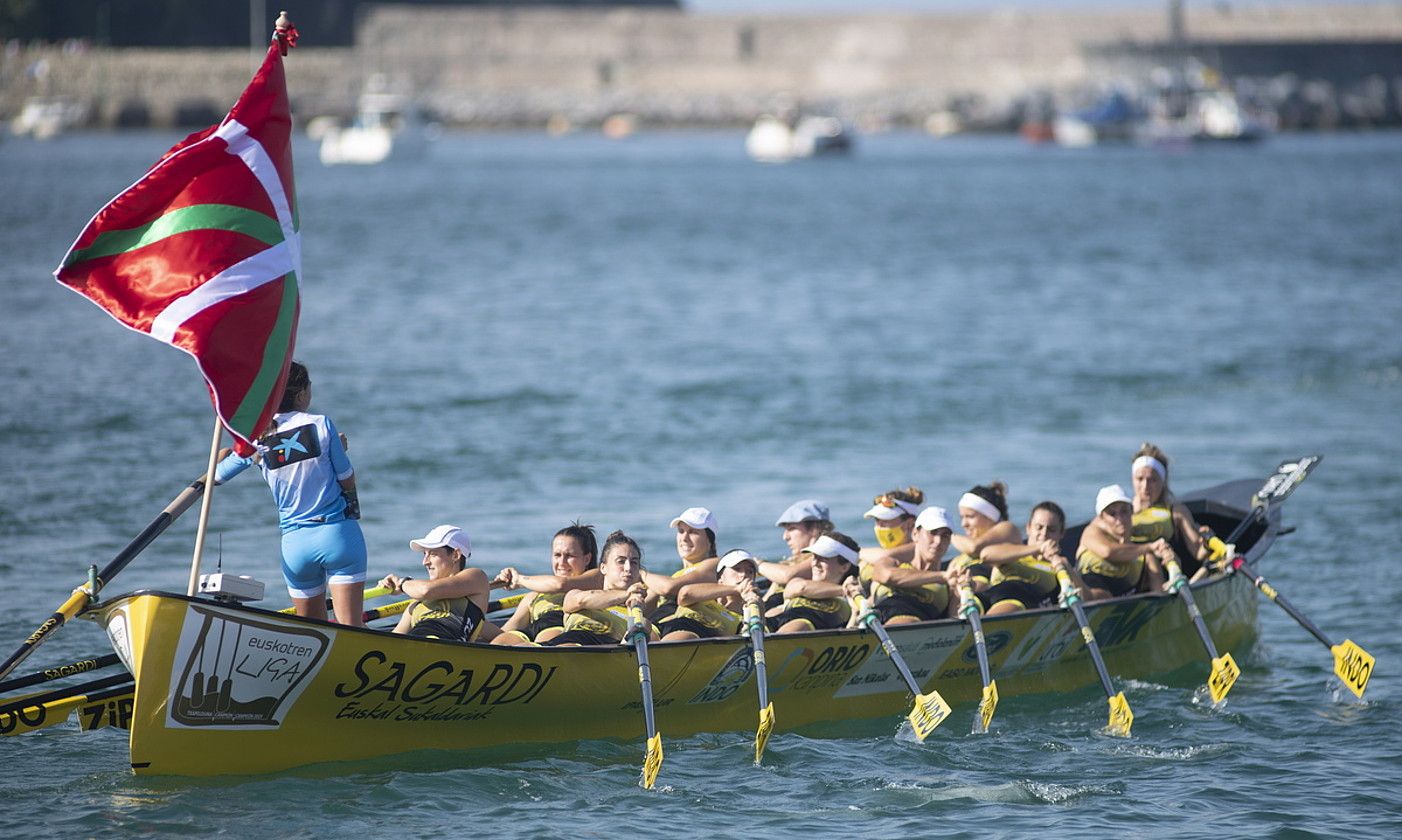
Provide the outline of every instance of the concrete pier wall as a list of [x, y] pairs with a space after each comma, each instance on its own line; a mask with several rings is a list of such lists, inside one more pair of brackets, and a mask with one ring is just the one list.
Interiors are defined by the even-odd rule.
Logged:
[[[539, 124], [555, 113], [584, 124], [624, 110], [647, 122], [711, 124], [746, 122], [760, 112], [798, 103], [818, 104], [853, 116], [917, 120], [959, 96], [1004, 101], [1035, 91], [1063, 93], [1104, 81], [1106, 54], [1161, 50], [1169, 37], [1166, 14], [1154, 10], [776, 16], [698, 15], [659, 9], [574, 10], [374, 6], [362, 21], [356, 48], [316, 48], [313, 32], [289, 58], [289, 87], [299, 114], [347, 113], [373, 73], [412, 94], [451, 123], [485, 125]], [[245, 85], [254, 62], [248, 50], [69, 49], [9, 46], [0, 65], [0, 115], [13, 115], [28, 95], [67, 95], [91, 105], [96, 121], [108, 125], [143, 109], [155, 125], [194, 120], [202, 109], [222, 113]], [[1192, 44], [1364, 45], [1390, 56], [1389, 45], [1402, 45], [1402, 2], [1352, 6], [1191, 6], [1186, 11], [1187, 36]]]

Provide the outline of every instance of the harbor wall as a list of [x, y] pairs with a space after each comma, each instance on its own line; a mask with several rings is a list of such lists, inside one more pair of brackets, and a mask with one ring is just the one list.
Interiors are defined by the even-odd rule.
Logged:
[[[1064, 98], [1127, 73], [1126, 55], [1159, 60], [1169, 45], [1168, 17], [1160, 10], [1002, 11], [930, 14], [778, 15], [694, 15], [667, 9], [585, 9], [374, 6], [361, 19], [356, 47], [319, 49], [310, 31], [290, 58], [289, 88], [299, 114], [347, 114], [372, 77], [415, 96], [447, 123], [483, 127], [542, 124], [553, 115], [577, 124], [595, 123], [612, 113], [630, 112], [646, 123], [708, 125], [745, 123], [764, 111], [809, 105], [872, 121], [918, 121], [964, 97], [997, 104], [1038, 93]], [[221, 115], [245, 85], [255, 61], [249, 49], [103, 49], [79, 44], [32, 46], [7, 44], [0, 70], [0, 115], [13, 116], [27, 96], [66, 95], [87, 104], [97, 124], [207, 124], [206, 115]], [[1313, 61], [1314, 72], [1381, 78], [1386, 86], [1402, 85], [1402, 2], [1350, 6], [1191, 6], [1184, 10], [1188, 47], [1207, 61], [1229, 48], [1248, 46], [1255, 72], [1291, 72], [1290, 62]]]

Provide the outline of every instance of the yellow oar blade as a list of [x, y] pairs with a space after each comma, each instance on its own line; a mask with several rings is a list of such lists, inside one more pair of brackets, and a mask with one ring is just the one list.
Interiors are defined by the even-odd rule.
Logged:
[[1209, 691], [1214, 704], [1219, 703], [1224, 699], [1240, 675], [1240, 670], [1229, 652], [1211, 661], [1211, 672], [1208, 682]]
[[767, 742], [774, 727], [775, 719], [773, 704], [771, 703], [759, 711], [759, 723], [755, 738], [755, 764], [760, 765]]
[[653, 789], [657, 777], [663, 761], [663, 752], [660, 732], [650, 738], [647, 742], [647, 750], [642, 771], [641, 786], [645, 789]]
[[17, 735], [62, 724], [69, 719], [73, 711], [89, 701], [86, 695], [77, 695], [70, 697], [62, 698], [23, 709], [5, 715], [0, 721], [0, 735]]
[[936, 690], [926, 694], [917, 695], [913, 709], [908, 715], [908, 719], [918, 740], [923, 742], [934, 729], [950, 715], [951, 709], [949, 705]]
[[1134, 716], [1122, 691], [1108, 699], [1109, 713], [1108, 731], [1113, 735], [1129, 738]]
[[1362, 698], [1375, 664], [1375, 658], [1351, 640], [1346, 639], [1340, 644], [1331, 647], [1335, 662], [1335, 673], [1339, 678], [1357, 697]]
[[999, 698], [997, 689], [996, 680], [990, 680], [989, 684], [984, 687], [978, 710], [979, 733], [987, 733], [994, 715]]

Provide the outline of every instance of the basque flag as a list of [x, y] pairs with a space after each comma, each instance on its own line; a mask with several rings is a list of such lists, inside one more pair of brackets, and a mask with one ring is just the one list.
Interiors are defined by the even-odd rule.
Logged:
[[269, 427], [284, 388], [299, 318], [301, 255], [291, 153], [291, 118], [279, 40], [275, 37], [264, 61], [235, 106], [219, 125], [194, 133], [172, 148], [140, 179], [102, 208], [78, 237], [54, 275], [59, 282], [88, 298], [126, 326], [193, 355], [207, 384], [216, 413], [235, 440], [235, 449], [245, 456], [253, 451], [252, 442]]

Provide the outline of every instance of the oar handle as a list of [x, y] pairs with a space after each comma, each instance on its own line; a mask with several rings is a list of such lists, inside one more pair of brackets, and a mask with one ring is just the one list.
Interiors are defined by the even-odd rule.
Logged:
[[1069, 574], [1064, 568], [1056, 568], [1055, 573], [1061, 589], [1061, 597], [1066, 606], [1069, 607], [1079, 604], [1082, 599]]

